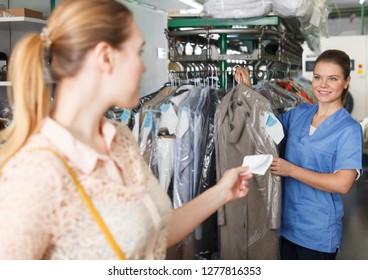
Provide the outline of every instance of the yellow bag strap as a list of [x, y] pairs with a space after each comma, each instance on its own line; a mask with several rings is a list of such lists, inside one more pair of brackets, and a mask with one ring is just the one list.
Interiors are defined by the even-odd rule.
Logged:
[[121, 261], [126, 259], [126, 258], [124, 253], [119, 246], [112, 235], [107, 226], [95, 207], [93, 203], [86, 192], [78, 179], [76, 174], [68, 164], [64, 157], [52, 149], [47, 147], [42, 147], [38, 148], [35, 148], [31, 150], [45, 150], [50, 152], [58, 158], [62, 162], [64, 166], [67, 170], [83, 199], [86, 205], [102, 231], [115, 253]]

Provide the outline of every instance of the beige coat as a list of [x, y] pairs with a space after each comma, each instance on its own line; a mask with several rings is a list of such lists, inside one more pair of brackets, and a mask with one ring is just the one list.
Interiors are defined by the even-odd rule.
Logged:
[[[220, 259], [279, 259], [278, 237], [277, 230], [280, 224], [281, 202], [281, 184], [280, 177], [272, 175], [268, 170], [264, 176], [256, 175], [252, 178], [248, 196], [226, 205], [218, 213], [218, 220], [220, 231]], [[215, 122], [216, 155], [217, 175], [219, 179], [227, 169], [241, 165], [244, 155], [265, 154], [271, 154], [277, 157], [277, 147], [265, 131], [260, 122], [260, 117], [263, 112], [268, 111], [272, 112], [270, 103], [265, 97], [241, 84], [239, 84], [226, 95], [216, 111]]]

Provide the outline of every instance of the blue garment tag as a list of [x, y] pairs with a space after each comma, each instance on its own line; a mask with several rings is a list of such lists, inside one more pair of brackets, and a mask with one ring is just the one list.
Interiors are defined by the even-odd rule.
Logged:
[[145, 116], [144, 124], [143, 127], [146, 128], [150, 128], [152, 125], [152, 121], [153, 115], [152, 117], [152, 112], [147, 112]]
[[283, 128], [281, 123], [277, 118], [272, 112], [265, 112], [265, 113], [262, 117], [262, 122], [266, 132], [268, 136], [270, 136], [274, 142], [278, 145], [284, 137], [284, 133]]
[[131, 113], [131, 111], [129, 110], [124, 109], [124, 110], [120, 117], [120, 121], [125, 124], [128, 124], [130, 119]]
[[167, 104], [162, 104], [160, 107], [160, 111], [163, 112], [167, 112], [168, 108], [169, 110], [169, 105]]
[[267, 119], [266, 124], [269, 128], [270, 127], [274, 125], [275, 125], [276, 121], [277, 122], [274, 118], [269, 115]]

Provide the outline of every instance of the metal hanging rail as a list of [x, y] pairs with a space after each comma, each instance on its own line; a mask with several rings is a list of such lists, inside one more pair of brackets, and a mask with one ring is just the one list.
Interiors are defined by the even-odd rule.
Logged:
[[[234, 29], [214, 29], [205, 28], [199, 29], [177, 31], [165, 31], [170, 44], [169, 56], [172, 61], [216, 61], [240, 59], [241, 60], [265, 60], [280, 61], [286, 63], [290, 63], [294, 65], [301, 65], [301, 55], [302, 49], [300, 45], [288, 38], [282, 33], [276, 30], [260, 28], [254, 28], [242, 29], [238, 28]], [[181, 38], [200, 35], [206, 36], [208, 42], [211, 35], [215, 34], [221, 35], [242, 34], [251, 35], [254, 39], [259, 41], [258, 48], [251, 53], [230, 55], [226, 53], [225, 47], [226, 43], [225, 39], [220, 37], [220, 53], [218, 52], [216, 47], [212, 44], [208, 43], [205, 49], [203, 49], [201, 54], [197, 55], [180, 55], [174, 46], [176, 38], [180, 37]], [[272, 39], [276, 41], [280, 44], [277, 54], [271, 54], [266, 52], [261, 44], [263, 40], [269, 40]]]
[[[171, 61], [184, 62], [197, 62], [204, 61], [211, 62], [216, 61], [220, 65], [221, 79], [221, 86], [226, 88], [226, 70], [228, 61], [240, 60], [252, 62], [254, 65], [260, 61], [265, 61], [267, 65], [280, 65], [280, 63], [285, 65], [284, 69], [289, 69], [291, 65], [301, 68], [302, 60], [302, 49], [300, 42], [296, 41], [297, 34], [291, 34], [285, 27], [278, 16], [265, 16], [265, 17], [246, 19], [226, 19], [190, 18], [177, 18], [169, 19], [168, 24], [168, 28], [165, 32], [169, 42], [169, 58]], [[192, 54], [180, 54], [176, 46], [177, 41], [201, 45], [201, 53]], [[247, 43], [248, 52], [241, 52], [238, 54], [227, 54], [227, 50], [232, 47], [234, 41], [233, 36], [239, 41]], [[214, 35], [218, 35], [218, 40], [213, 39]]]
[[208, 26], [208, 28], [195, 29], [191, 30], [184, 30], [168, 31], [167, 34], [169, 37], [186, 36], [190, 36], [204, 34], [208, 35], [221, 34], [238, 34], [257, 35], [259, 36], [264, 35], [268, 35], [276, 37], [281, 37], [281, 35], [279, 31], [270, 29], [254, 28], [235, 28], [231, 29], [223, 28], [216, 28], [212, 29], [212, 28]]

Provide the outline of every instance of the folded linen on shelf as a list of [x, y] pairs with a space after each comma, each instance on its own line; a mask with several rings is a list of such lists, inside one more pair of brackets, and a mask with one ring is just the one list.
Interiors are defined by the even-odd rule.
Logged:
[[247, 18], [263, 16], [268, 14], [271, 10], [271, 1], [265, 0], [245, 0], [241, 1], [237, 0], [220, 0], [207, 0], [204, 4], [204, 10], [206, 14], [215, 18]]

